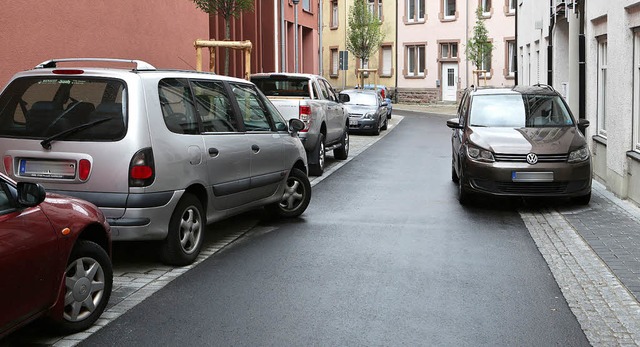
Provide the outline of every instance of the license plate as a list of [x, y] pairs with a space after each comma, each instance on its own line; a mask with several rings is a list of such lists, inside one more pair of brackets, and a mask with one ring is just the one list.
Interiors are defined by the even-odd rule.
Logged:
[[512, 171], [512, 181], [515, 182], [553, 182], [554, 178], [553, 172], [520, 172]]
[[350, 119], [349, 124], [351, 126], [357, 126], [358, 124], [358, 120], [356, 119]]
[[47, 160], [25, 159], [21, 159], [19, 163], [19, 175], [25, 177], [57, 178], [60, 179], [74, 179], [76, 175], [76, 166], [75, 161], [57, 160]]

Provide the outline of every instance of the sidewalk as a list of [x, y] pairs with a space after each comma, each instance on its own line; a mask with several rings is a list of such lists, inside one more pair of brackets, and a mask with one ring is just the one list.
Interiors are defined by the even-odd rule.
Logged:
[[[587, 206], [560, 204], [548, 207], [520, 207], [519, 212], [563, 293], [572, 311], [577, 318], [591, 344], [595, 346], [640, 346], [640, 208], [632, 203], [618, 198], [599, 183], [594, 180], [591, 203]], [[449, 115], [455, 115], [456, 106], [435, 104], [423, 105], [412, 105], [394, 104], [394, 110], [401, 110]]]

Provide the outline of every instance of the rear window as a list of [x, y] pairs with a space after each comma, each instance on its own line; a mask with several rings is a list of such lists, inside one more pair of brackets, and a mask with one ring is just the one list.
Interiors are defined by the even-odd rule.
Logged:
[[120, 80], [99, 78], [86, 78], [27, 77], [13, 80], [0, 97], [0, 136], [22, 138], [44, 139], [65, 132], [57, 141], [114, 141], [123, 138], [126, 132], [126, 120], [127, 108], [125, 83]]
[[309, 78], [294, 78], [288, 77], [280, 79], [281, 78], [264, 78], [252, 78], [251, 80], [262, 92], [266, 96], [284, 96], [297, 97], [312, 98], [309, 89]]
[[573, 126], [574, 122], [561, 97], [550, 95], [519, 95], [478, 95], [474, 96], [471, 102], [469, 121], [469, 126], [525, 128], [526, 127], [550, 127]]

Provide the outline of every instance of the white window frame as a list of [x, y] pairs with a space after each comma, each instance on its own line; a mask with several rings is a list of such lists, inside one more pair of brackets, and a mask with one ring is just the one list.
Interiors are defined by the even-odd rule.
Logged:
[[[480, 76], [483, 77], [490, 78], [491, 76], [492, 59], [493, 59], [492, 51], [491, 50], [487, 52], [486, 52], [481, 63], [480, 70], [484, 70], [486, 72], [481, 73]], [[488, 55], [488, 60], [487, 58]]]
[[634, 68], [633, 97], [633, 151], [640, 152], [640, 27], [634, 31], [634, 60], [633, 64]]
[[[444, 19], [455, 19], [455, 15], [457, 3], [456, 0], [443, 0], [443, 15]], [[453, 15], [448, 15], [448, 14], [450, 11], [451, 10], [449, 4], [450, 1], [453, 1]]]
[[508, 40], [507, 43], [507, 56], [508, 54], [507, 60], [508, 76], [510, 77], [514, 77], [515, 75], [516, 68], [515, 63], [516, 45], [516, 41], [514, 40]]
[[491, 0], [481, 0], [482, 12], [483, 16], [487, 17], [491, 15], [491, 4], [492, 6]]
[[337, 28], [339, 24], [339, 12], [338, 1], [336, 0], [332, 0], [331, 2], [332, 10], [331, 14], [332, 12], [331, 22], [330, 24], [332, 28]]
[[371, 14], [375, 16], [380, 20], [382, 20], [382, 0], [367, 0], [368, 9]]
[[597, 134], [603, 137], [607, 138], [606, 122], [607, 100], [607, 46], [608, 46], [606, 37], [605, 37], [598, 40], [597, 59], [597, 113]]
[[303, 10], [310, 12], [311, 12], [311, 0], [302, 0], [302, 6]]
[[[411, 23], [418, 22], [424, 22], [426, 13], [425, 8], [425, 0], [406, 0], [407, 16], [406, 21]], [[413, 11], [410, 10], [413, 6]]]
[[[426, 61], [426, 49], [425, 45], [419, 44], [417, 45], [410, 45], [406, 46], [407, 62], [407, 69], [406, 69], [408, 77], [425, 77]], [[420, 68], [422, 64], [422, 70]]]
[[330, 74], [333, 76], [337, 76], [339, 73], [339, 51], [337, 48], [334, 48], [330, 49], [331, 53], [331, 70]]
[[517, 2], [517, 0], [507, 0], [509, 1], [509, 5], [508, 12], [510, 14], [515, 14], [516, 10]]

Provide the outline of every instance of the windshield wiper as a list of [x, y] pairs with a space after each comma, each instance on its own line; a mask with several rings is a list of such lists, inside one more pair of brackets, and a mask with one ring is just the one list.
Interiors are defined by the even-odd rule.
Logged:
[[53, 135], [47, 138], [40, 142], [40, 143], [43, 148], [48, 150], [51, 149], [51, 142], [58, 139], [62, 139], [67, 137], [67, 136], [102, 123], [111, 120], [111, 118], [104, 118], [95, 121], [79, 125], [68, 129]]

